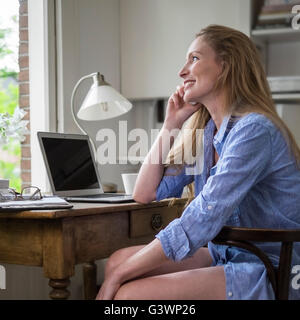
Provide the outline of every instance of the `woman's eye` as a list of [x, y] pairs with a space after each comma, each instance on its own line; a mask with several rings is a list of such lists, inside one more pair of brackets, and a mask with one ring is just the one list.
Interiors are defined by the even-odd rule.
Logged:
[[192, 56], [192, 61], [194, 62], [198, 60], [199, 60], [199, 58], [195, 56]]

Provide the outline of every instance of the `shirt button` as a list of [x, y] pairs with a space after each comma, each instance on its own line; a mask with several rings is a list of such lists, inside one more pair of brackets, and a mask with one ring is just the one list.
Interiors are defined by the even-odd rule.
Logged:
[[230, 297], [234, 294], [230, 291], [228, 293], [229, 298]]
[[207, 209], [210, 210], [212, 209], [212, 206], [210, 205], [208, 205]]

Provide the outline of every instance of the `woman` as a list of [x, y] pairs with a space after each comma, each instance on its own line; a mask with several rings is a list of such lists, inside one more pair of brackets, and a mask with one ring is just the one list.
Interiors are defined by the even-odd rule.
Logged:
[[[194, 185], [195, 198], [191, 195], [188, 204], [180, 218], [173, 221], [157, 235], [155, 240], [145, 246], [137, 246], [119, 250], [112, 255], [106, 265], [105, 280], [98, 294], [97, 299], [274, 299], [274, 294], [263, 265], [256, 256], [242, 249], [220, 245], [215, 245], [210, 242], [225, 225], [262, 228], [300, 228], [300, 152], [292, 135], [275, 111], [267, 81], [255, 46], [248, 37], [236, 30], [222, 26], [212, 25], [202, 30], [189, 47], [185, 64], [179, 74], [184, 82], [169, 99], [164, 124], [140, 171], [134, 192], [134, 200], [143, 203], [170, 197], [180, 197], [186, 185], [191, 193]], [[186, 122], [194, 133], [191, 140], [183, 139], [184, 152], [179, 152], [182, 146], [169, 153], [169, 142], [166, 138], [172, 129], [181, 129]], [[197, 129], [204, 129], [203, 140], [203, 163], [187, 164], [187, 150], [195, 150], [197, 140]], [[279, 244], [260, 243], [260, 248], [266, 252], [274, 264], [278, 264]], [[295, 245], [292, 264], [300, 264], [300, 247]], [[290, 289], [290, 298], [300, 299], [299, 290]], [[159, 163], [151, 161], [158, 153]], [[188, 169], [197, 168], [192, 175]], [[178, 166], [178, 156], [183, 161]]]

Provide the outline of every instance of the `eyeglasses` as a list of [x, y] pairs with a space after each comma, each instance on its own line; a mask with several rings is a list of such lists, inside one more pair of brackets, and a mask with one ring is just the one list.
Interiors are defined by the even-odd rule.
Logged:
[[0, 201], [15, 201], [34, 200], [41, 200], [43, 197], [39, 188], [34, 186], [23, 187], [20, 193], [15, 190], [11, 188], [7, 188], [7, 193], [4, 194], [0, 192]]

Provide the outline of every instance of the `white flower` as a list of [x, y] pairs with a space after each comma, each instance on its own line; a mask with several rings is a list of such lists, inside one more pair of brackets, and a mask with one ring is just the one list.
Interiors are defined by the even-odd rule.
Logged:
[[3, 145], [8, 143], [10, 138], [11, 138], [18, 141], [23, 141], [26, 139], [25, 135], [29, 133], [29, 130], [27, 129], [27, 125], [29, 121], [23, 120], [22, 119], [26, 114], [26, 112], [18, 107], [16, 107], [13, 115], [11, 115], [7, 113], [0, 113], [0, 145]]

